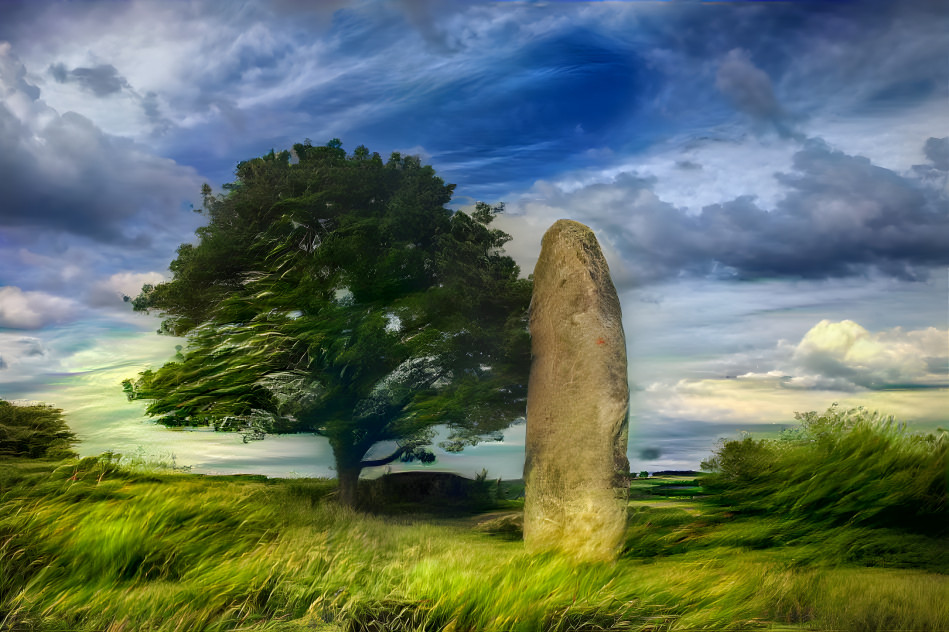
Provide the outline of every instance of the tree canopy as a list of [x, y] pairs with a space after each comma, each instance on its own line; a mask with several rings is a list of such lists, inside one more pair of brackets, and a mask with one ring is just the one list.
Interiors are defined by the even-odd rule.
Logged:
[[[241, 162], [222, 196], [203, 188], [207, 224], [197, 231], [198, 244], [182, 244], [171, 266], [172, 281], [145, 288], [132, 302], [136, 310], [157, 310], [165, 316], [159, 333], [188, 336], [188, 344], [175, 360], [123, 383], [129, 398], [149, 400], [146, 412], [168, 426], [203, 425], [260, 436], [264, 433], [313, 432], [327, 436], [334, 452], [342, 502], [352, 505], [360, 469], [398, 459], [433, 458], [423, 447], [432, 443], [435, 425], [446, 425], [450, 434], [444, 448], [456, 450], [498, 433], [523, 414], [530, 357], [526, 318], [532, 286], [501, 248], [511, 237], [489, 225], [503, 207], [478, 203], [470, 214], [445, 208], [454, 190], [416, 157], [393, 153], [387, 162], [361, 146], [348, 156], [337, 139], [322, 148], [304, 141], [292, 150]], [[385, 455], [368, 457], [383, 448]]]

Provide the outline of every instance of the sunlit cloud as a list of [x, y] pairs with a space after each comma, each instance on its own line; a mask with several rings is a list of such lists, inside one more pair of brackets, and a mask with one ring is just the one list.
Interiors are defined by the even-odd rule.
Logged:
[[791, 381], [788, 386], [818, 388], [821, 384], [818, 378], [833, 380], [835, 385], [846, 384], [853, 388], [867, 389], [949, 387], [949, 330], [940, 330], [933, 327], [922, 330], [905, 332], [899, 328], [874, 334], [852, 321], [832, 322], [825, 320], [812, 327], [794, 350], [793, 361], [810, 375], [800, 376], [800, 382]]

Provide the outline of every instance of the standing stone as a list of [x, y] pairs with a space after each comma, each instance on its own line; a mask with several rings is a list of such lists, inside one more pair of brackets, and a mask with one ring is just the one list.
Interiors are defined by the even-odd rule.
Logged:
[[617, 294], [595, 235], [587, 226], [571, 220], [558, 220], [543, 237], [541, 252], [534, 271], [534, 285], [530, 313], [532, 360], [528, 389], [526, 438], [524, 540], [529, 551], [558, 549], [585, 560], [613, 559], [618, 554], [625, 534], [629, 467], [627, 456], [629, 398], [625, 339]]

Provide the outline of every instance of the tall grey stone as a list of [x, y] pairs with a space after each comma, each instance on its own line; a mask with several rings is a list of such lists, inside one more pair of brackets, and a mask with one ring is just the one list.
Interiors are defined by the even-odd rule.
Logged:
[[623, 541], [626, 525], [629, 462], [627, 458], [629, 398], [625, 339], [617, 294], [595, 235], [587, 226], [571, 220], [559, 220], [544, 234], [540, 255], [534, 271], [534, 286], [530, 314], [532, 361], [528, 389], [526, 438], [524, 540], [529, 551], [560, 550], [585, 560], [614, 559]]

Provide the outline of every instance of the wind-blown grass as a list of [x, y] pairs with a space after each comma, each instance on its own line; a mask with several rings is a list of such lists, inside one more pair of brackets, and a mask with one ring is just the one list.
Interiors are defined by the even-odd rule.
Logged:
[[717, 493], [717, 501], [747, 515], [765, 515], [805, 521], [815, 529], [839, 526], [889, 527], [918, 533], [949, 534], [949, 502], [946, 495], [949, 482], [949, 431], [927, 434], [912, 433], [892, 419], [862, 409], [842, 410], [835, 405], [825, 412], [798, 414], [800, 427], [787, 431], [777, 439], [755, 439], [749, 435], [740, 440], [726, 441], [703, 466], [714, 473], [705, 480], [705, 486]]
[[[478, 517], [375, 516], [342, 509], [328, 499], [336, 483], [322, 480], [268, 480], [261, 477], [211, 477], [122, 469], [107, 458], [62, 466], [21, 462], [0, 468], [0, 630], [473, 630], [498, 631], [753, 629], [778, 625], [811, 629], [949, 629], [949, 577], [942, 573], [902, 568], [945, 545], [922, 534], [907, 542], [896, 531], [840, 529], [815, 539], [792, 522], [724, 513], [704, 499], [682, 500], [652, 495], [661, 506], [651, 507], [648, 492], [634, 506], [626, 551], [616, 563], [577, 564], [557, 555], [528, 556], [519, 540], [491, 535], [473, 528]], [[874, 550], [848, 559], [858, 541]], [[646, 492], [660, 481], [636, 481]]]

